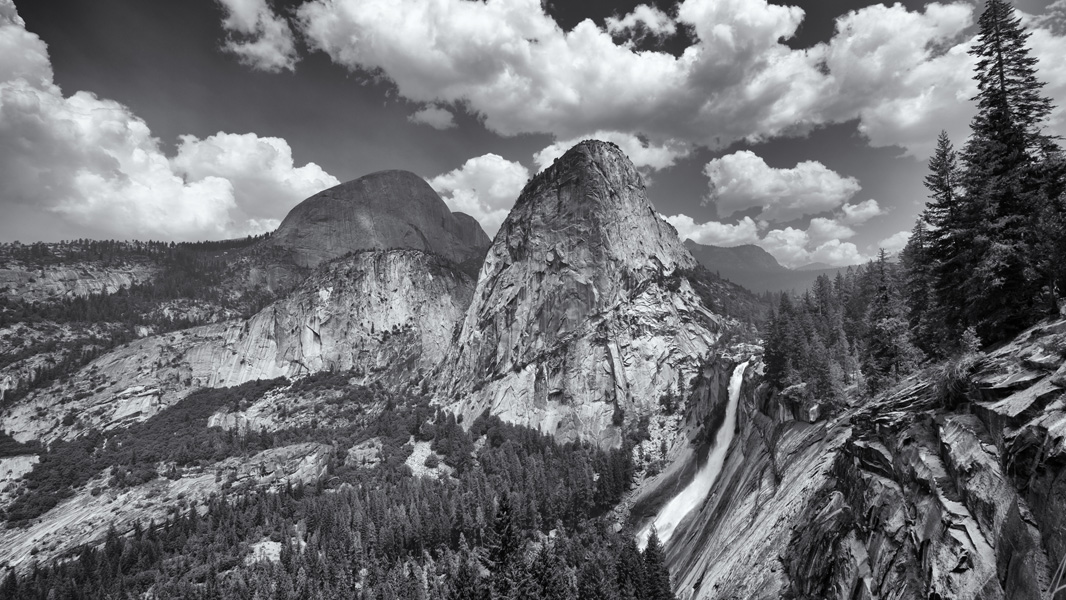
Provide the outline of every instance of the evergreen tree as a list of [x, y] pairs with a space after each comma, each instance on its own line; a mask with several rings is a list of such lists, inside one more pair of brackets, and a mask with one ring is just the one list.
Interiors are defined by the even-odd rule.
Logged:
[[1025, 31], [1012, 5], [1004, 0], [987, 0], [986, 7], [979, 20], [978, 40], [968, 53], [978, 58], [974, 78], [978, 84], [979, 93], [973, 98], [978, 104], [978, 113], [971, 126], [974, 134], [971, 145], [982, 146], [992, 140], [1000, 140], [1008, 151], [1032, 158], [1037, 154], [1057, 150], [1052, 139], [1043, 133], [1041, 125], [1052, 112], [1052, 101], [1040, 92], [1045, 84], [1036, 77], [1037, 59], [1029, 54], [1027, 41], [1031, 34]]
[[615, 578], [619, 600], [642, 600], [645, 596], [645, 568], [643, 558], [634, 540], [630, 537], [621, 548], [615, 567]]
[[[912, 252], [911, 257], [920, 261], [930, 278], [931, 297], [924, 302], [934, 313], [930, 318], [939, 324], [947, 339], [955, 339], [964, 327], [965, 283], [969, 277], [972, 242], [981, 217], [969, 204], [964, 204], [961, 195], [961, 171], [956, 153], [946, 131], [941, 131], [924, 183], [930, 194], [930, 200], [921, 218], [932, 226], [928, 241], [920, 241], [929, 251]], [[917, 273], [920, 279], [926, 273]]]
[[916, 222], [908, 242], [900, 254], [900, 264], [903, 271], [903, 293], [909, 330], [916, 345], [927, 355], [938, 357], [943, 355], [944, 334], [938, 319], [941, 313], [936, 307], [934, 285], [934, 271], [935, 263], [931, 246], [931, 235], [920, 217]]
[[676, 600], [676, 596], [673, 594], [670, 574], [666, 566], [665, 553], [657, 534], [653, 527], [644, 551], [645, 600]]
[[870, 337], [868, 341], [864, 372], [871, 391], [876, 393], [886, 388], [900, 376], [913, 370], [921, 357], [910, 342], [906, 320], [903, 315], [903, 303], [888, 263], [885, 251], [882, 249], [875, 267], [877, 289], [869, 310]]
[[965, 167], [962, 179], [965, 195], [957, 229], [966, 233], [971, 247], [954, 255], [942, 255], [940, 260], [957, 261], [966, 273], [963, 322], [974, 327], [985, 342], [998, 341], [1022, 329], [1032, 321], [1037, 303], [1049, 286], [1046, 276], [1035, 269], [1038, 208], [1043, 204], [1040, 182], [1033, 177], [1039, 163], [1060, 153], [1054, 141], [1041, 130], [1052, 108], [1051, 100], [1040, 93], [1044, 84], [1036, 78], [1036, 58], [1029, 55], [1028, 36], [1012, 6], [1002, 0], [989, 0], [979, 22], [980, 32], [971, 53], [978, 58], [975, 75], [978, 86], [978, 112], [971, 124], [972, 133], [963, 153]]

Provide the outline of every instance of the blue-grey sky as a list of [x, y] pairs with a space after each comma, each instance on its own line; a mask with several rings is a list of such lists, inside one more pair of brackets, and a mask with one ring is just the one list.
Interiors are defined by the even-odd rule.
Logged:
[[[645, 173], [654, 206], [686, 237], [712, 244], [759, 243], [785, 264], [860, 262], [883, 246], [898, 250], [923, 203], [925, 162], [940, 128], [962, 145], [972, 111], [972, 58], [966, 54], [982, 4], [965, 0], [937, 5], [913, 0], [897, 4], [828, 0], [689, 0], [657, 3], [514, 0], [191, 0], [179, 3], [156, 0], [0, 0], [0, 241], [91, 237], [213, 240], [272, 229], [294, 203], [328, 186], [381, 169], [404, 168], [426, 177], [452, 207], [477, 216], [492, 236], [526, 180], [577, 140], [593, 136], [617, 142]], [[1026, 0], [1015, 4], [1026, 16], [1045, 89], [1060, 108], [1066, 106], [1066, 39], [1063, 28], [1066, 1]], [[1066, 134], [1066, 112], [1056, 111], [1050, 130]]]

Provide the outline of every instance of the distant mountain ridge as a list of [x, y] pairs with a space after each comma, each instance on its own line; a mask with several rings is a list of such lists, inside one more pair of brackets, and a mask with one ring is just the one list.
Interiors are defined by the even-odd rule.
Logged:
[[848, 267], [833, 267], [823, 263], [812, 263], [793, 269], [783, 266], [770, 254], [760, 247], [751, 244], [732, 247], [725, 247], [701, 244], [686, 239], [685, 246], [701, 265], [713, 272], [756, 293], [790, 291], [801, 292], [809, 288], [820, 275], [824, 274], [832, 278], [839, 272], [845, 271]]

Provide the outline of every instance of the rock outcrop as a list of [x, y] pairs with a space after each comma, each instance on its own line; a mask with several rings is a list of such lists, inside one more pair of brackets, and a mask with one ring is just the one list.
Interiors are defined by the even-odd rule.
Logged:
[[29, 302], [38, 302], [85, 296], [102, 293], [115, 293], [120, 289], [151, 280], [159, 273], [159, 266], [146, 262], [132, 262], [121, 265], [108, 265], [88, 262], [78, 263], [64, 263], [39, 267], [29, 267], [18, 264], [10, 264], [0, 270], [0, 295], [10, 299], [19, 299]]
[[279, 227], [262, 245], [287, 253], [298, 267], [313, 267], [351, 252], [377, 249], [412, 248], [440, 255], [458, 264], [482, 255], [490, 242], [478, 223], [466, 214], [450, 212], [443, 200], [421, 177], [407, 171], [392, 170], [378, 172], [332, 187], [305, 200], [291, 210]]
[[992, 353], [913, 375], [892, 391], [859, 406], [847, 407], [828, 419], [808, 424], [750, 377], [742, 400], [737, 433], [721, 475], [710, 495], [681, 524], [666, 548], [679, 598], [836, 598], [1045, 599], [1052, 574], [1066, 555], [1066, 327], [1065, 321], [1035, 328]]
[[294, 291], [249, 319], [202, 326], [138, 340], [95, 359], [70, 379], [39, 391], [3, 413], [3, 428], [18, 440], [70, 438], [92, 429], [104, 431], [149, 418], [196, 388], [229, 386], [253, 380], [297, 376], [329, 369], [354, 370], [367, 381], [407, 383], [440, 364], [473, 294], [473, 280], [445, 259], [416, 250], [360, 252], [321, 266]]
[[111, 489], [107, 484], [108, 473], [103, 473], [77, 490], [74, 496], [58, 504], [41, 519], [24, 528], [8, 528], [0, 532], [0, 544], [4, 566], [23, 572], [30, 569], [34, 563], [47, 564], [81, 546], [102, 543], [110, 526], [123, 536], [137, 525], [163, 521], [190, 506], [202, 512], [208, 499], [231, 488], [284, 488], [286, 484], [309, 483], [319, 480], [326, 472], [332, 447], [316, 443], [301, 443], [267, 450], [245, 457], [233, 457], [207, 466], [184, 469], [176, 479], [159, 477], [148, 483], [125, 489]]
[[474, 298], [441, 376], [440, 399], [471, 419], [487, 409], [506, 420], [530, 426], [564, 439], [583, 437], [607, 445], [619, 445], [623, 420], [629, 424], [658, 409], [663, 395], [686, 397], [701, 363], [708, 358], [726, 319], [707, 310], [682, 272], [697, 265], [672, 228], [655, 213], [647, 200], [643, 180], [627, 157], [613, 144], [587, 140], [577, 145], [527, 185], [497, 235], [482, 268]]

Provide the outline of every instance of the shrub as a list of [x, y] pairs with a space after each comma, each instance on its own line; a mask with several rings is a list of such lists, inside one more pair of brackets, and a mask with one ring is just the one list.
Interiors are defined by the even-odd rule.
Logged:
[[935, 381], [936, 398], [945, 407], [952, 408], [970, 400], [968, 395], [973, 389], [972, 376], [984, 355], [973, 353], [967, 353], [949, 361], [939, 368]]

